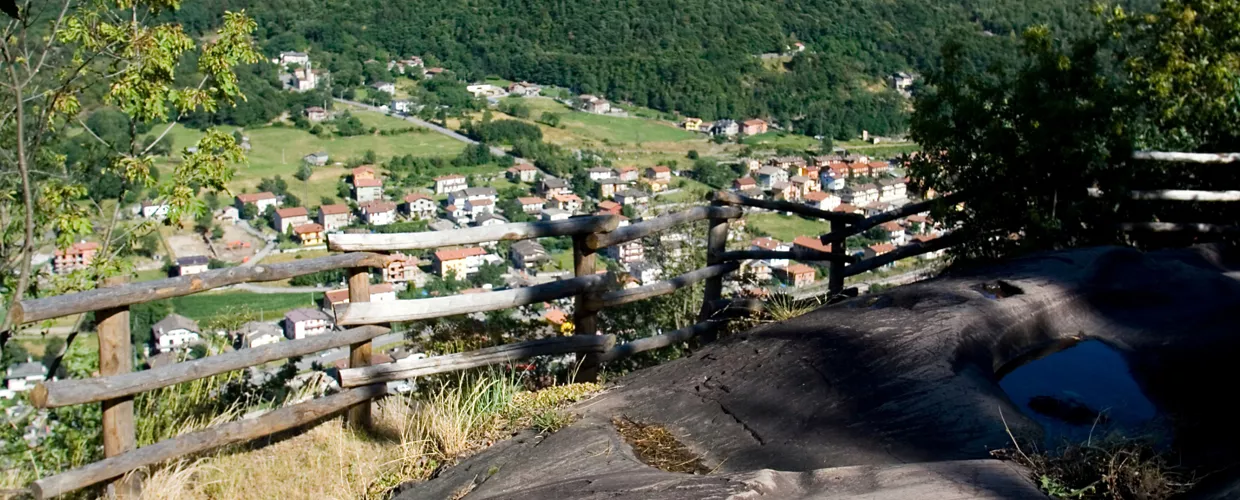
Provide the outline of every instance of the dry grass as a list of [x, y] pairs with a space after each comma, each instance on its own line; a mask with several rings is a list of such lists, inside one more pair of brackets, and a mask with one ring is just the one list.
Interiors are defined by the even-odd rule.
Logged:
[[664, 427], [651, 424], [641, 424], [626, 418], [618, 417], [613, 419], [613, 423], [618, 431], [632, 447], [638, 458], [644, 463], [665, 471], [694, 474], [707, 474], [712, 471], [704, 465], [700, 457], [692, 453], [682, 444]]
[[1196, 480], [1192, 472], [1172, 462], [1167, 454], [1157, 449], [1151, 439], [1135, 439], [1113, 434], [1096, 440], [1093, 436], [1084, 443], [1070, 444], [1053, 453], [1043, 453], [1030, 446], [1027, 454], [1009, 430], [1014, 447], [990, 452], [994, 457], [1013, 461], [1029, 469], [1042, 490], [1053, 498], [1070, 499], [1100, 499], [1115, 500], [1128, 499], [1159, 500], [1174, 497], [1191, 489]]
[[374, 433], [355, 432], [344, 427], [340, 419], [331, 420], [293, 437], [265, 446], [228, 451], [193, 462], [181, 462], [155, 471], [147, 481], [143, 498], [210, 499], [252, 498], [381, 499], [400, 483], [427, 479], [436, 468], [464, 458], [519, 428], [535, 427], [550, 433], [567, 423], [571, 417], [558, 411], [565, 406], [600, 391], [598, 384], [578, 384], [548, 388], [535, 393], [521, 392], [512, 378], [484, 375], [458, 378], [422, 396], [388, 398], [377, 405]]
[[771, 295], [764, 305], [766, 313], [771, 321], [778, 322], [788, 320], [809, 313], [821, 306], [823, 303], [821, 299], [816, 297], [798, 300], [787, 294], [778, 293]]

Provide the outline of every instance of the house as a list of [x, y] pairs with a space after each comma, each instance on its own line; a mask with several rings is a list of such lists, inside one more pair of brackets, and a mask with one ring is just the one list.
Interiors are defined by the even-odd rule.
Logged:
[[508, 92], [503, 88], [489, 84], [476, 84], [472, 85], [468, 85], [465, 89], [475, 97], [480, 98], [498, 98], [507, 96]]
[[583, 111], [598, 114], [605, 114], [611, 112], [611, 104], [603, 98], [587, 94], [585, 94], [578, 97], [578, 108]]
[[[509, 223], [509, 220], [501, 215], [490, 212], [485, 212], [474, 218], [473, 225], [477, 227], [482, 227], [500, 225]], [[487, 243], [483, 243], [483, 245], [490, 245]], [[492, 242], [489, 244], [493, 244], [496, 242]]]
[[869, 168], [870, 175], [876, 177], [888, 174], [893, 170], [891, 163], [886, 161], [872, 161], [867, 164]]
[[862, 207], [864, 210], [864, 215], [867, 217], [878, 215], [890, 211], [894, 208], [892, 204], [883, 202], [876, 201]]
[[606, 200], [598, 203], [597, 207], [599, 215], [600, 214], [620, 215], [622, 211], [622, 205], [613, 201]]
[[184, 276], [206, 272], [209, 268], [209, 259], [207, 256], [197, 255], [178, 258], [177, 260], [178, 276]]
[[864, 215], [865, 211], [860, 208], [850, 204], [841, 202], [842, 203], [838, 205], [831, 211], [835, 212], [856, 214], [860, 215]]
[[359, 180], [368, 179], [377, 179], [376, 171], [373, 165], [362, 165], [352, 169], [352, 177], [355, 182]]
[[820, 191], [820, 185], [817, 177], [799, 176], [792, 176], [789, 180], [796, 188], [801, 195], [814, 192]]
[[816, 273], [814, 268], [804, 264], [796, 263], [788, 266], [782, 269], [775, 269], [776, 276], [785, 283], [794, 287], [802, 287], [810, 285], [815, 281]]
[[315, 153], [309, 154], [303, 157], [303, 162], [313, 166], [325, 166], [329, 160], [329, 155], [325, 152], [317, 152]]
[[534, 197], [518, 197], [517, 201], [521, 206], [523, 212], [527, 214], [533, 214], [540, 213], [543, 209], [546, 200], [544, 198]]
[[234, 224], [239, 220], [239, 212], [237, 208], [233, 206], [227, 206], [219, 209], [214, 212], [214, 219], [221, 222], [226, 222]]
[[880, 192], [878, 187], [874, 184], [867, 183], [853, 186], [848, 186], [838, 192], [842, 202], [858, 206], [864, 206], [879, 201]]
[[316, 223], [309, 223], [293, 227], [294, 237], [304, 246], [308, 246], [321, 245], [325, 243], [324, 226]]
[[317, 88], [318, 78], [318, 72], [312, 68], [309, 62], [305, 67], [296, 69], [292, 75], [292, 86], [295, 91], [300, 92], [305, 92]]
[[449, 204], [444, 207], [444, 211], [449, 218], [454, 221], [460, 223], [466, 218], [467, 214], [463, 205], [459, 207], [455, 205]]
[[494, 214], [496, 204], [490, 198], [480, 198], [476, 199], [466, 200], [464, 204], [464, 211], [469, 218], [474, 219], [484, 214]]
[[277, 325], [270, 323], [255, 321], [251, 321], [244, 324], [239, 328], [231, 333], [234, 340], [234, 345], [244, 348], [255, 348], [271, 344], [277, 343], [283, 340], [283, 333]]
[[653, 283], [661, 278], [663, 271], [661, 267], [653, 263], [641, 262], [634, 262], [627, 266], [628, 273], [642, 285]]
[[16, 392], [24, 392], [33, 389], [35, 385], [46, 380], [47, 376], [47, 369], [41, 362], [37, 362], [27, 357], [26, 362], [20, 363], [13, 363], [6, 369], [4, 377], [5, 386], [9, 391]]
[[510, 259], [515, 269], [528, 269], [548, 260], [549, 256], [545, 248], [535, 240], [522, 240], [512, 244], [510, 250]]
[[807, 166], [807, 162], [803, 157], [797, 156], [780, 156], [769, 159], [769, 164], [778, 168], [795, 171], [793, 175], [804, 175], [803, 169]]
[[330, 318], [324, 313], [316, 309], [306, 308], [298, 308], [285, 313], [283, 321], [284, 325], [284, 333], [287, 339], [296, 340], [328, 332]]
[[848, 175], [848, 170], [845, 166], [842, 170], [834, 167], [829, 167], [821, 171], [819, 178], [821, 186], [832, 191], [837, 191], [845, 188]]
[[399, 252], [389, 255], [386, 266], [382, 270], [382, 278], [385, 283], [411, 283], [416, 287], [421, 287], [425, 285], [426, 277], [419, 267], [420, 262], [418, 258], [414, 256], [409, 256]]
[[544, 221], [551, 221], [566, 220], [570, 218], [572, 214], [569, 212], [564, 210], [553, 208], [547, 208], [542, 211], [541, 218]]
[[544, 177], [541, 182], [539, 188], [540, 192], [545, 198], [550, 199], [556, 195], [563, 194], [567, 194], [571, 193], [571, 189], [566, 181], [562, 179], [553, 177]]
[[394, 83], [386, 82], [376, 82], [369, 86], [373, 89], [373, 90], [386, 93], [390, 95], [395, 93], [396, 88]]
[[573, 213], [574, 213], [580, 209], [582, 205], [582, 200], [574, 194], [561, 194], [553, 197], [552, 201], [553, 207]]
[[764, 166], [758, 169], [758, 178], [759, 186], [765, 189], [771, 189], [774, 184], [778, 182], [786, 183], [789, 180], [788, 171], [772, 166]]
[[672, 176], [671, 169], [665, 166], [654, 166], [652, 167], [648, 167], [645, 171], [645, 178], [659, 180], [670, 181]]
[[487, 199], [492, 202], [498, 201], [498, 193], [496, 189], [488, 187], [472, 187], [457, 191], [450, 194], [447, 203], [459, 206], [463, 206], [466, 201]]
[[355, 179], [353, 183], [355, 200], [360, 203], [382, 199], [383, 193], [383, 184], [381, 180], [377, 179]]
[[[635, 240], [607, 247], [604, 254], [622, 264], [632, 264], [644, 261], [644, 244], [639, 240]], [[626, 219], [625, 224], [628, 224]]]
[[[868, 259], [883, 255], [892, 251], [895, 249], [895, 245], [888, 243], [879, 243], [881, 244], [870, 245], [863, 249], [864, 256]], [[889, 267], [893, 264], [888, 264], [883, 267]]]
[[636, 189], [629, 189], [615, 194], [614, 200], [618, 203], [624, 206], [638, 206], [647, 204], [650, 200], [650, 194]]
[[793, 242], [793, 247], [808, 251], [827, 253], [831, 252], [831, 244], [822, 244], [818, 237], [804, 236], [797, 236]]
[[666, 191], [670, 186], [670, 181], [664, 179], [654, 178], [642, 178], [641, 182], [650, 192], [655, 193]]
[[53, 271], [57, 274], [63, 274], [89, 267], [100, 247], [99, 243], [93, 242], [83, 242], [72, 244], [72, 245], [64, 249], [59, 249], [55, 251], [53, 263]]
[[685, 130], [697, 132], [702, 130], [701, 129], [703, 122], [700, 118], [695, 118], [691, 117], [685, 119], [681, 125]]
[[375, 226], [387, 225], [395, 222], [396, 216], [397, 204], [393, 202], [375, 200], [360, 205], [359, 209], [363, 218], [367, 224]]
[[586, 170], [591, 181], [596, 181], [615, 177], [616, 173], [611, 168], [603, 167], [593, 167]]
[[431, 197], [417, 193], [410, 193], [403, 198], [404, 202], [402, 209], [407, 215], [421, 219], [428, 219], [434, 217], [437, 210], [436, 203]]
[[890, 202], [907, 199], [907, 187], [904, 179], [880, 179], [878, 183], [880, 190], [879, 201], [886, 202]]
[[750, 198], [761, 200], [766, 199], [766, 192], [762, 188], [758, 187], [752, 187], [750, 188], [746, 188], [739, 191], [737, 193]]
[[[792, 247], [789, 245], [773, 238], [767, 237], [762, 237], [751, 240], [751, 250], [784, 251], [789, 251]], [[782, 268], [787, 266], [789, 262], [788, 259], [767, 259], [770, 268]]]
[[617, 178], [606, 178], [598, 180], [598, 195], [600, 199], [605, 199], [612, 198], [616, 192], [624, 189], [628, 187], [630, 184]]
[[517, 182], [522, 182], [531, 183], [535, 181], [538, 172], [536, 167], [528, 163], [521, 162], [516, 164], [508, 169], [506, 171], [508, 179]]
[[751, 177], [746, 176], [737, 179], [733, 181], [733, 189], [739, 191], [743, 190], [757, 187], [757, 182]]
[[169, 211], [170, 207], [167, 203], [163, 203], [142, 202], [140, 209], [142, 217], [147, 218], [153, 218], [159, 220], [165, 219]]
[[743, 261], [740, 269], [742, 274], [746, 274], [752, 276], [753, 280], [762, 283], [769, 281], [772, 277], [772, 267], [770, 263], [766, 261], [756, 260], [751, 260], [747, 261]]
[[914, 82], [914, 77], [908, 73], [904, 72], [898, 72], [891, 75], [890, 80], [891, 87], [898, 92], [907, 96], [911, 94], [911, 88]]
[[833, 194], [821, 191], [815, 191], [804, 195], [802, 197], [805, 204], [821, 210], [831, 211], [842, 203], [840, 197]]
[[617, 178], [624, 182], [634, 182], [638, 180], [639, 175], [636, 166], [621, 166], [616, 169], [618, 173]]
[[896, 222], [893, 221], [882, 224], [879, 226], [887, 236], [888, 241], [898, 246], [903, 245], [907, 242], [907, 235], [904, 227]]
[[710, 135], [717, 136], [734, 137], [740, 133], [740, 126], [734, 120], [726, 119], [722, 119], [714, 122], [709, 129]]
[[424, 77], [432, 78], [441, 74], [447, 71], [441, 67], [433, 67], [431, 68], [426, 68], [423, 72]]
[[152, 341], [157, 351], [161, 353], [167, 352], [196, 343], [200, 340], [200, 331], [198, 323], [189, 318], [174, 313], [167, 316], [152, 326]]
[[469, 275], [476, 272], [483, 261], [482, 257], [487, 254], [481, 247], [464, 247], [452, 249], [443, 249], [435, 252], [433, 262], [435, 272], [442, 278], [452, 275], [459, 279], [464, 279]]
[[870, 167], [869, 163], [859, 161], [846, 164], [849, 170], [849, 177], [853, 177], [870, 176]]
[[437, 194], [450, 193], [467, 188], [467, 178], [459, 174], [451, 174], [434, 178], [435, 184], [435, 191]]
[[556, 327], [559, 327], [570, 319], [568, 314], [557, 308], [547, 308], [543, 314], [542, 319], [548, 323]]
[[244, 209], [244, 205], [249, 204], [254, 204], [257, 208], [257, 213], [260, 214], [264, 213], [268, 207], [275, 207], [280, 204], [277, 198], [272, 192], [262, 192], [256, 193], [241, 194], [236, 196], [235, 204], [239, 211]]
[[394, 100], [391, 105], [393, 110], [400, 113], [411, 113], [415, 112], [415, 104], [408, 100], [400, 99], [402, 100]]
[[799, 193], [790, 182], [778, 181], [771, 184], [770, 190], [773, 197], [777, 200], [786, 200], [791, 201], [799, 198]]
[[[924, 245], [938, 238], [938, 235], [929, 234], [925, 235], [918, 235], [913, 237], [909, 243], [911, 244]], [[920, 256], [922, 259], [929, 260], [936, 259], [942, 257], [946, 251], [946, 248], [942, 248], [935, 251], [925, 253]]]
[[319, 122], [324, 121], [330, 118], [328, 110], [317, 106], [305, 107], [304, 114], [307, 119], [312, 122]]
[[322, 226], [326, 232], [336, 232], [347, 226], [351, 223], [351, 212], [349, 206], [342, 204], [331, 204], [327, 205], [321, 205], [318, 210], [317, 222]]
[[284, 51], [286, 52], [281, 52], [276, 62], [282, 66], [286, 67], [292, 64], [305, 65], [310, 62], [308, 54], [302, 52], [290, 51]]
[[370, 302], [375, 302], [396, 301], [397, 299], [395, 288], [391, 283], [378, 283], [369, 285]]
[[752, 136], [768, 132], [768, 124], [766, 121], [759, 119], [750, 119], [743, 121], [741, 129], [741, 133], [746, 136]]
[[515, 82], [508, 85], [507, 91], [510, 95], [524, 97], [531, 97], [538, 96], [541, 92], [542, 88], [538, 85], [522, 81], [524, 82]]
[[287, 208], [277, 209], [274, 222], [280, 233], [286, 233], [290, 227], [300, 226], [309, 222], [309, 215], [307, 209], [302, 207]]

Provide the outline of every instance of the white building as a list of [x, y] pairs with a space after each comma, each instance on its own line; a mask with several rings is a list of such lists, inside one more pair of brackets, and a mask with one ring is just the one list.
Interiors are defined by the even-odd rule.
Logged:
[[380, 92], [384, 92], [388, 94], [394, 94], [396, 90], [395, 84], [388, 82], [377, 82], [373, 84], [372, 83], [371, 88]]
[[6, 371], [4, 376], [5, 386], [7, 390], [14, 392], [24, 392], [30, 390], [37, 384], [46, 380], [47, 374], [47, 369], [41, 362], [32, 361], [29, 357], [26, 362], [11, 364]]
[[296, 64], [304, 66], [310, 62], [308, 54], [302, 52], [290, 51], [285, 52], [281, 52], [278, 58], [274, 62], [286, 67], [291, 64]]
[[206, 272], [209, 268], [209, 260], [208, 256], [197, 255], [177, 258], [178, 276], [184, 276]]
[[141, 207], [141, 215], [145, 218], [154, 218], [158, 220], [162, 220], [166, 218], [170, 208], [169, 204], [161, 203], [142, 202]]
[[464, 175], [454, 174], [439, 176], [434, 179], [435, 183], [435, 191], [437, 194], [450, 193], [467, 188], [467, 179]]
[[186, 317], [173, 313], [163, 319], [152, 326], [152, 339], [158, 352], [162, 353], [185, 347], [198, 342], [200, 338], [199, 327], [196, 322]]
[[364, 219], [368, 224], [377, 226], [390, 224], [395, 222], [397, 205], [393, 202], [381, 201], [376, 200], [360, 205], [361, 212]]
[[254, 348], [279, 342], [283, 340], [283, 333], [277, 325], [271, 323], [251, 321], [244, 324], [237, 330], [233, 332], [234, 344], [244, 348]]
[[295, 340], [325, 333], [329, 330], [329, 317], [319, 310], [306, 308], [298, 308], [284, 314], [284, 333], [287, 338]]

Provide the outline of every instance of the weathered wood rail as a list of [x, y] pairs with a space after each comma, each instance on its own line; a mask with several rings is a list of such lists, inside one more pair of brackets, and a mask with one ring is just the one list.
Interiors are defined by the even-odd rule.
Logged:
[[[855, 214], [825, 211], [798, 203], [754, 199], [726, 191], [711, 194], [710, 203], [620, 227], [617, 215], [588, 216], [553, 222], [517, 223], [449, 231], [405, 234], [331, 234], [328, 248], [346, 253], [280, 264], [214, 270], [191, 276], [114, 286], [60, 296], [26, 299], [15, 305], [14, 316], [20, 324], [96, 311], [101, 357], [99, 377], [77, 380], [53, 380], [39, 384], [30, 394], [30, 402], [41, 409], [95, 403], [102, 405], [105, 460], [37, 480], [30, 487], [36, 498], [49, 498], [107, 481], [118, 497], [136, 496], [136, 485], [120, 481], [131, 470], [304, 426], [344, 412], [349, 426], [370, 426], [370, 402], [386, 395], [385, 382], [499, 364], [537, 356], [578, 354], [578, 379], [593, 380], [601, 364], [700, 338], [710, 342], [726, 318], [761, 310], [761, 303], [752, 299], [724, 298], [724, 278], [740, 269], [742, 260], [781, 259], [829, 263], [829, 294], [843, 294], [844, 278], [957, 244], [965, 235], [955, 232], [863, 260], [845, 250], [847, 238], [892, 220], [962, 202], [965, 196], [958, 194], [907, 206], [867, 218]], [[330, 270], [348, 270], [350, 302], [335, 308], [336, 324], [352, 329], [222, 354], [133, 373], [128, 314], [130, 305], [192, 294], [243, 283], [274, 281]], [[271, 362], [349, 346], [349, 367], [337, 372], [342, 392], [281, 408], [256, 418], [234, 421], [139, 448], [134, 443], [133, 397], [139, 393]], [[568, 235], [573, 239], [574, 278], [532, 287], [475, 294], [369, 303], [370, 270], [387, 266], [387, 252]], [[496, 310], [568, 298], [574, 299], [574, 336], [553, 337], [428, 358], [373, 365], [371, 340], [389, 331], [390, 323]], [[617, 289], [617, 277], [598, 273], [595, 252], [697, 221], [706, 221], [706, 267], [637, 288]], [[703, 301], [697, 324], [664, 334], [617, 344], [614, 335], [599, 335], [596, 318], [607, 309], [672, 293], [703, 282]], [[784, 252], [727, 248], [730, 223], [744, 216], [744, 207], [781, 211], [831, 221], [833, 230], [819, 239], [832, 247], [829, 252], [800, 248]], [[1166, 190], [1131, 193], [1136, 200], [1237, 201], [1239, 192]], [[1239, 154], [1218, 155], [1150, 152], [1133, 155], [1140, 160], [1225, 164], [1240, 161]], [[1125, 230], [1234, 232], [1236, 227], [1199, 224], [1148, 222], [1128, 224]]]

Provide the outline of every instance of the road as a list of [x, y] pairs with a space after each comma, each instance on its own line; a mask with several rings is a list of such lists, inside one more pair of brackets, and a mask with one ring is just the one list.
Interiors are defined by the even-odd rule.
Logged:
[[273, 237], [269, 237], [251, 226], [248, 222], [239, 220], [236, 224], [245, 231], [266, 242], [265, 246], [251, 258], [241, 265], [244, 267], [252, 267], [268, 256], [276, 247], [276, 242]]
[[284, 287], [266, 286], [250, 283], [240, 283], [242, 284], [233, 285], [232, 288], [262, 294], [306, 293], [324, 292], [332, 289], [327, 287], [300, 287], [294, 286]]

